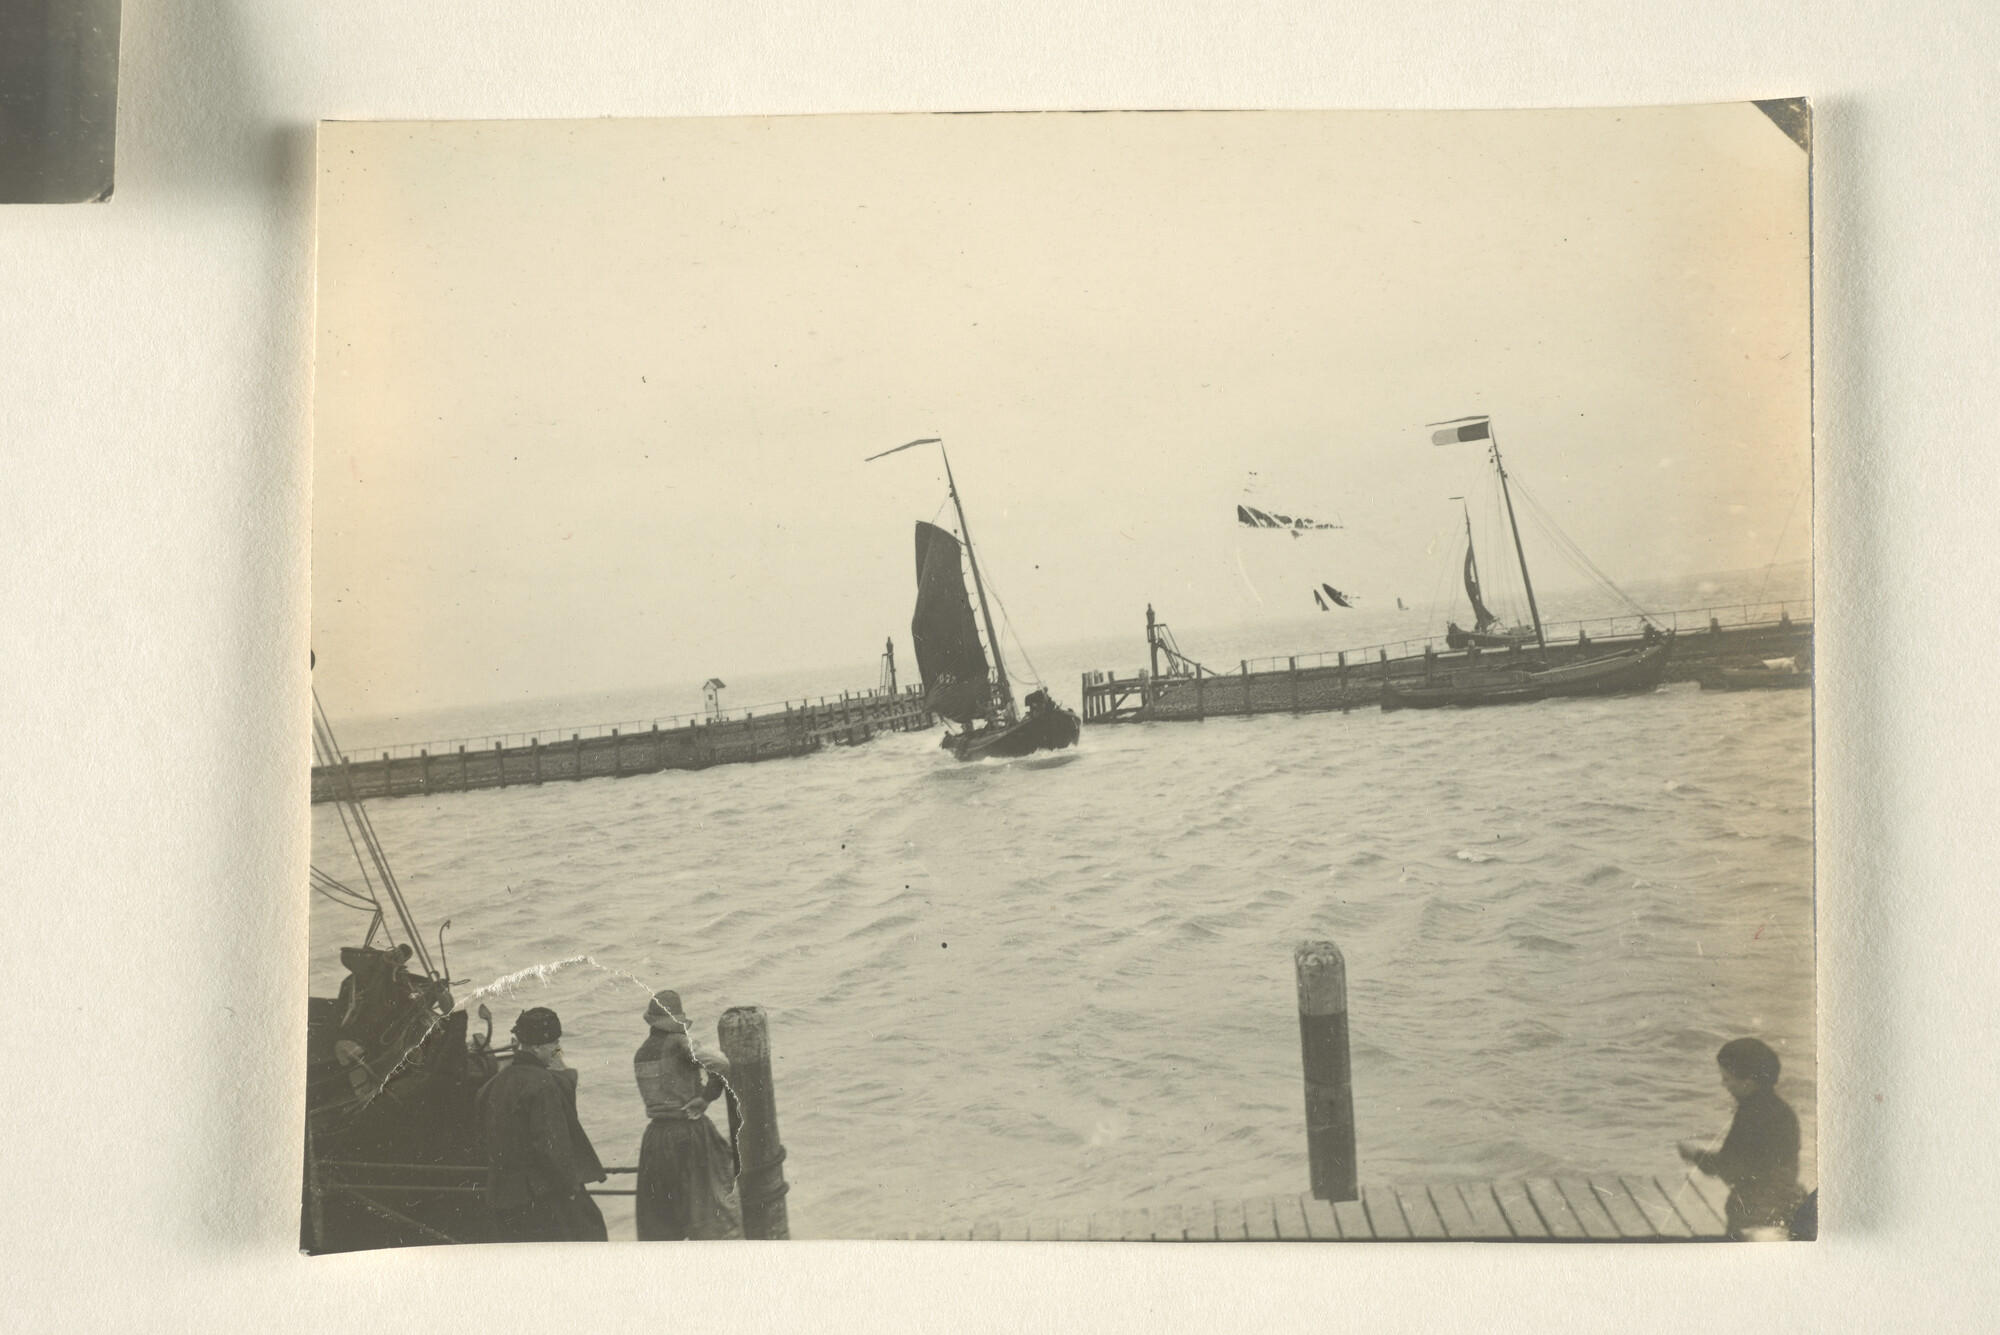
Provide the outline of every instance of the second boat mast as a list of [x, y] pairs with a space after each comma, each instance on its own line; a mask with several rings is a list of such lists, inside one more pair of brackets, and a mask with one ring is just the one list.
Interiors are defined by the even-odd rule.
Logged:
[[1497, 434], [1492, 431], [1489, 418], [1488, 427], [1491, 450], [1501, 484], [1528, 602], [1541, 651], [1546, 657], [1546, 642], [1528, 570], [1507, 482], [1507, 477], [1497, 444]]

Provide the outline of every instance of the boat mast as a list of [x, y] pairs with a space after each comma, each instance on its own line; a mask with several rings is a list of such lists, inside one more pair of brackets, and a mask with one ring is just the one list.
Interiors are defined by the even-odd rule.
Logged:
[[988, 638], [992, 652], [998, 687], [1004, 707], [1004, 722], [1010, 726], [1017, 721], [1017, 714], [1002, 656], [1000, 643], [990, 613], [965, 515], [950, 467], [944, 444], [940, 439], [940, 450], [947, 472], [948, 491], [957, 512]]
[[1501, 484], [1528, 601], [1540, 649], [1546, 656], [1546, 641], [1528, 570], [1507, 482], [1507, 477], [1497, 444], [1497, 434], [1493, 433], [1489, 418], [1488, 433], [1493, 457]]

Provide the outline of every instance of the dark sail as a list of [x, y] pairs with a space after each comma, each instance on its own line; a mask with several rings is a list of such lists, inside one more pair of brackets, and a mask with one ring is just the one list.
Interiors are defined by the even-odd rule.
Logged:
[[959, 723], [987, 717], [992, 707], [986, 653], [981, 645], [964, 577], [960, 543], [951, 533], [929, 523], [917, 523], [915, 541], [918, 594], [911, 628], [915, 653], [929, 708], [941, 716]]
[[1483, 604], [1472, 543], [1469, 540], [1464, 562], [1464, 580], [1465, 588], [1475, 614], [1475, 632], [1483, 633], [1499, 620]]

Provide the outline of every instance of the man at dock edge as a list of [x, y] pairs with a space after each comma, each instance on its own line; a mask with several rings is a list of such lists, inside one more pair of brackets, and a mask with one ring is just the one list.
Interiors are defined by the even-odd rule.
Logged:
[[1780, 1057], [1768, 1046], [1755, 1038], [1741, 1038], [1725, 1043], [1716, 1056], [1723, 1086], [1737, 1102], [1736, 1113], [1720, 1149], [1712, 1152], [1696, 1142], [1684, 1141], [1677, 1145], [1682, 1158], [1703, 1173], [1720, 1178], [1732, 1187], [1724, 1209], [1730, 1237], [1741, 1241], [1754, 1235], [1783, 1237], [1806, 1195], [1798, 1181], [1800, 1136], [1797, 1115], [1774, 1091], [1780, 1071]]
[[641, 1241], [742, 1238], [735, 1155], [705, 1114], [710, 1104], [724, 1093], [728, 1060], [722, 1055], [695, 1051], [678, 993], [665, 989], [655, 994], [643, 1014], [650, 1032], [633, 1057], [636, 1083], [650, 1119], [640, 1147], [635, 1204], [637, 1237]]
[[518, 1044], [513, 1060], [479, 1090], [475, 1108], [489, 1165], [487, 1195], [502, 1241], [603, 1241], [608, 1237], [601, 1213], [583, 1185], [608, 1177], [574, 1111], [577, 1073], [563, 1066], [560, 1047], [561, 1023], [554, 1010], [538, 1006], [522, 1012], [512, 1028]]

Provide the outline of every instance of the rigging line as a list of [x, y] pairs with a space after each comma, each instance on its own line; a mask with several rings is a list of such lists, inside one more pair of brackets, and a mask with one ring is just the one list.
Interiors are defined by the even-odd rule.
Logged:
[[427, 973], [435, 980], [438, 976], [399, 886], [389, 868], [387, 859], [373, 830], [372, 821], [358, 800], [356, 804], [358, 821], [376, 857], [391, 898], [415, 954]]
[[1538, 530], [1573, 567], [1585, 573], [1597, 583], [1612, 594], [1634, 615], [1643, 620], [1650, 621], [1651, 613], [1628, 594], [1602, 571], [1581, 548], [1560, 531], [1547, 516], [1530, 509], [1530, 515]]
[[[404, 929], [408, 944], [428, 975], [437, 982], [438, 975], [382, 849], [365, 808], [353, 791], [351, 777], [344, 765], [337, 772], [346, 777], [347, 797], [341, 807], [352, 806], [355, 826], [359, 831]], [[340, 754], [329, 720], [315, 690], [313, 697], [316, 732], [323, 732], [327, 750], [337, 758]], [[342, 818], [344, 829], [348, 821], [343, 810]], [[387, 926], [385, 918], [380, 924], [386, 934]], [[374, 936], [372, 927], [368, 939]]]
[[[357, 833], [350, 825], [347, 800], [337, 800], [335, 807], [350, 848], [370, 897], [376, 900], [379, 912], [380, 896], [370, 872], [369, 859], [364, 856], [357, 842]], [[330, 768], [345, 781], [345, 774], [338, 761], [336, 749], [328, 746], [321, 734], [321, 720], [315, 716], [314, 723], [315, 749], [322, 755], [322, 763]], [[370, 938], [372, 942], [373, 931], [371, 927]]]
[[1446, 598], [1442, 591], [1448, 583], [1453, 565], [1462, 563], [1462, 554], [1455, 551], [1455, 542], [1447, 545], [1451, 548], [1445, 555], [1434, 583], [1426, 623], [1427, 627], [1436, 625], [1440, 606]]
[[1766, 566], [1763, 580], [1760, 585], [1756, 601], [1762, 602], [1778, 554], [1800, 500], [1810, 486], [1811, 479], [1810, 475], [1796, 493], [1773, 550], [1772, 556]]
[[355, 823], [375, 865], [377, 873], [397, 910], [406, 932], [414, 940], [419, 936], [390, 867], [364, 807], [356, 800], [354, 804]]
[[378, 909], [380, 903], [371, 896], [365, 896], [314, 866], [310, 871], [310, 883], [313, 888], [334, 897]]
[[[346, 799], [338, 802], [336, 808], [358, 867], [371, 895], [379, 902], [380, 896], [370, 872], [370, 863], [374, 862], [376, 877], [386, 872], [377, 849], [368, 841], [366, 832], [359, 829], [358, 818], [350, 825], [348, 808], [351, 803], [358, 808], [352, 793], [351, 778], [342, 762], [337, 745], [333, 743], [330, 728], [321, 720], [315, 719], [315, 746], [322, 751], [328, 765], [349, 790]], [[368, 856], [363, 855], [364, 845], [368, 850]]]
[[1046, 688], [1046, 682], [1043, 680], [1028, 654], [1025, 645], [1012, 625], [1003, 600], [996, 585], [989, 575], [987, 582], [993, 601], [1000, 606], [1002, 623], [1008, 633], [1015, 641], [1016, 647], [1029, 671], [1029, 675], [1038, 687]]
[[342, 897], [315, 883], [311, 888], [313, 892], [342, 907], [363, 912], [379, 912], [378, 906], [369, 901]]
[[1650, 619], [1650, 614], [1635, 600], [1606, 575], [1556, 523], [1539, 501], [1515, 474], [1514, 480], [1519, 491], [1529, 503], [1531, 516], [1544, 526], [1544, 534], [1552, 539], [1569, 558], [1578, 563], [1605, 587], [1618, 596], [1621, 601], [1636, 614]]
[[352, 888], [316, 866], [310, 866], [309, 875], [313, 884], [326, 886], [343, 893], [352, 894], [358, 894]]
[[392, 947], [396, 944], [394, 936], [388, 927], [386, 917], [381, 906], [380, 895], [376, 890], [361, 848], [357, 846], [357, 831], [350, 827], [346, 801], [336, 802], [336, 808], [362, 876], [374, 901], [376, 910], [376, 920], [371, 926], [363, 946], [371, 946], [376, 930], [381, 930]]

